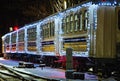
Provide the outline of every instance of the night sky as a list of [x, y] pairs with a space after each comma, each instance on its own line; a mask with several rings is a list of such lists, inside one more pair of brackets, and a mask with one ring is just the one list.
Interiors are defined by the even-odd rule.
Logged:
[[[17, 25], [21, 27], [24, 26], [24, 25], [40, 19], [45, 17], [49, 15], [48, 13], [45, 15], [37, 18], [35, 14], [34, 16], [34, 12], [32, 15], [31, 5], [32, 6], [38, 7], [39, 10], [44, 13], [48, 12], [50, 11], [46, 11], [49, 9], [46, 9], [49, 3], [48, 4], [48, 0], [1, 0], [0, 3], [0, 36], [4, 35], [5, 33], [9, 32], [9, 27], [12, 26]], [[36, 13], [38, 13], [37, 8], [35, 12]], [[23, 13], [26, 12], [27, 12], [27, 14]]]

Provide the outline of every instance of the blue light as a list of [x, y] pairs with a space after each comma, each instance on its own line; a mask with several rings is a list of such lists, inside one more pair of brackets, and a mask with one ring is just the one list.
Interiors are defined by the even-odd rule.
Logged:
[[117, 4], [119, 4], [120, 6], [120, 1], [118, 0], [106, 0], [104, 1], [100, 0], [97, 0], [93, 1], [93, 4], [96, 4], [106, 6], [113, 6]]
[[115, 2], [114, 0], [114, 4], [117, 4], [116, 0]]

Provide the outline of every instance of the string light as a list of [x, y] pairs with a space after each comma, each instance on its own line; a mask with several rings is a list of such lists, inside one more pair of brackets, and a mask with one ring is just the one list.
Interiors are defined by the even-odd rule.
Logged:
[[[106, 0], [102, 0], [102, 1], [101, 3], [99, 0], [97, 4], [93, 2], [94, 3], [90, 2], [86, 3], [73, 8], [67, 10], [63, 12], [61, 12], [57, 14], [50, 16], [46, 18], [41, 21], [40, 21], [34, 24], [27, 25], [24, 27], [23, 28], [24, 32], [28, 32], [27, 31], [27, 29], [28, 29], [34, 26], [34, 25], [38, 25], [39, 22], [40, 22], [40, 26], [41, 24], [45, 24], [50, 21], [52, 21], [50, 20], [56, 21], [62, 20], [63, 17], [65, 17], [70, 14], [70, 12], [76, 13], [77, 11], [82, 9], [84, 7], [90, 7], [89, 11], [91, 8], [92, 8], [94, 9], [98, 7], [99, 6], [115, 6], [116, 4], [120, 5], [120, 3], [116, 2], [116, 0], [109, 2], [111, 1]], [[87, 24], [88, 28], [87, 27], [88, 31], [87, 29], [88, 33], [87, 31], [88, 35], [88, 38], [86, 39], [87, 41], [87, 52], [76, 52], [73, 54], [77, 53], [79, 56], [79, 54], [83, 56], [88, 56], [88, 52], [90, 51], [90, 43], [91, 45], [90, 41], [91, 42], [90, 40], [92, 40], [90, 30], [91, 26], [92, 26], [96, 27], [93, 29], [96, 30], [97, 28], [97, 16], [96, 11], [93, 17], [95, 19], [94, 21], [94, 25], [92, 21], [92, 24], [91, 22], [87, 23], [88, 25]], [[27, 39], [27, 34], [25, 33], [25, 37], [24, 39], [26, 44], [25, 47], [25, 52], [29, 54], [35, 54], [38, 52], [28, 51], [27, 49], [27, 45], [28, 47], [26, 40], [27, 42], [28, 37]], [[9, 42], [10, 40], [9, 44], [6, 45], [9, 45], [9, 49], [12, 49], [11, 34], [15, 33], [13, 32], [11, 33], [9, 33], [2, 37], [2, 39], [5, 39], [6, 37], [10, 37]], [[58, 41], [63, 42], [63, 39], [61, 35], [63, 33], [61, 29], [59, 32], [59, 34], [60, 34], [58, 38], [60, 39], [55, 38], [54, 42], [54, 46], [56, 47], [57, 42], [56, 41], [60, 40]], [[52, 52], [45, 52], [41, 54], [45, 54], [54, 55], [54, 53]], [[41, 39], [38, 40], [40, 41], [36, 43], [40, 45], [40, 48], [42, 45], [39, 43], [43, 40]], [[19, 27], [15, 27], [14, 30], [19, 30], [17, 31], [22, 30], [17, 28]], [[96, 35], [94, 35], [93, 40], [94, 38], [94, 42], [96, 39]], [[62, 49], [62, 53], [65, 54], [65, 51], [63, 50]], [[37, 32], [41, 32], [42, 30], [40, 29], [39, 31], [35, 31]], [[42, 51], [41, 52], [42, 48], [39, 49], [39, 50], [41, 53]], [[56, 24], [56, 26], [59, 22], [55, 22]], [[5, 52], [10, 52], [10, 50], [8, 50]], [[60, 25], [62, 24], [61, 21], [60, 22], [59, 26]], [[55, 48], [55, 50], [55, 51], [59, 50]], [[91, 12], [87, 12], [89, 13]], [[93, 33], [95, 34], [97, 33]], [[35, 41], [37, 41], [36, 39]]]

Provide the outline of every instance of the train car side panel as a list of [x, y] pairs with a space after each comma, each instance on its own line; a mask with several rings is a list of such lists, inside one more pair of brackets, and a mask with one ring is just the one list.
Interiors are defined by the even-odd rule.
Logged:
[[25, 31], [26, 30], [22, 29], [18, 31], [18, 52], [22, 53], [23, 52], [25, 51], [25, 44], [24, 40], [25, 36]]
[[116, 7], [116, 26], [117, 24], [116, 29], [116, 50], [117, 58], [120, 58], [120, 7]]
[[35, 25], [29, 25], [27, 29], [27, 53], [34, 54], [36, 54], [37, 50], [37, 49], [36, 45], [37, 47], [36, 43], [37, 39], [36, 41], [37, 37], [37, 34], [36, 29], [37, 31], [37, 26]]
[[15, 53], [17, 49], [17, 31], [16, 31], [12, 33], [11, 34], [11, 53]]
[[115, 50], [115, 40], [116, 42], [115, 35], [115, 28], [116, 30], [115, 21], [115, 8], [113, 7], [102, 6], [98, 8], [98, 22], [97, 31], [96, 36], [97, 34], [96, 39], [96, 58], [115, 58], [115, 53], [116, 55]]

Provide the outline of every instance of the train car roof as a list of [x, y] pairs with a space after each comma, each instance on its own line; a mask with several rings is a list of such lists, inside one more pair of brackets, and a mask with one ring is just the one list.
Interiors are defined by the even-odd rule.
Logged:
[[25, 25], [25, 26], [28, 25], [40, 22], [46, 19], [56, 16], [60, 13], [66, 12], [66, 11], [76, 7], [79, 6], [81, 6], [89, 2], [91, 2], [91, 4], [105, 5], [120, 5], [120, 0], [83, 0], [82, 2], [72, 7], [70, 7], [66, 9], [59, 12], [57, 12], [51, 15], [44, 18], [30, 23]]
[[59, 12], [57, 12], [44, 18], [30, 23], [24, 25], [27, 26], [25, 25], [30, 25], [36, 23], [37, 23], [50, 18], [53, 17], [57, 16], [60, 12], [61, 13], [65, 12], [70, 9], [73, 8], [78, 7], [76, 6], [81, 5], [91, 1], [92, 0], [88, 0], [84, 1], [77, 5], [73, 7], [68, 8]]

